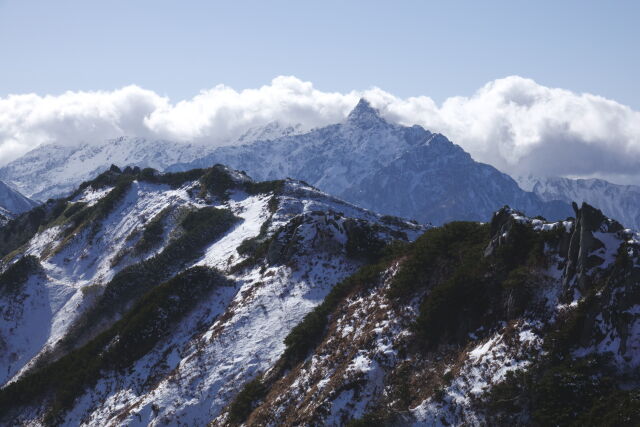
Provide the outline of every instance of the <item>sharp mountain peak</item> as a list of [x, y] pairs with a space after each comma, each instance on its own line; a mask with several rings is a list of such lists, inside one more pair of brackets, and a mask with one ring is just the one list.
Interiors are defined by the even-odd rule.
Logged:
[[359, 123], [376, 121], [379, 122], [386, 122], [381, 116], [379, 111], [372, 106], [368, 100], [364, 98], [360, 98], [360, 100], [347, 117], [347, 122], [352, 123]]

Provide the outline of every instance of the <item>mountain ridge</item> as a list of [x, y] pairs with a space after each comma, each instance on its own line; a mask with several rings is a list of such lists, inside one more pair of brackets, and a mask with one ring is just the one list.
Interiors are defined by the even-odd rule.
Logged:
[[[359, 275], [331, 300], [328, 310], [316, 313], [324, 318], [327, 326], [315, 332], [310, 318], [286, 339], [290, 346], [298, 345], [303, 333], [316, 333], [293, 358], [286, 353], [271, 368], [251, 382], [212, 424], [219, 425], [269, 425], [275, 423], [310, 425], [505, 425], [609, 423], [631, 425], [640, 420], [639, 386], [640, 312], [638, 302], [640, 237], [585, 203], [575, 211], [575, 219], [554, 223], [528, 218], [507, 206], [495, 214], [490, 224], [453, 223], [427, 231], [401, 255]], [[629, 312], [625, 321], [615, 320]], [[502, 284], [492, 285], [494, 278]]]
[[[0, 391], [0, 423], [77, 425], [200, 424], [222, 425], [321, 424], [330, 426], [395, 423], [406, 425], [541, 423], [592, 419], [627, 423], [640, 418], [640, 401], [633, 397], [640, 385], [636, 375], [640, 366], [640, 236], [586, 204], [573, 206], [574, 217], [557, 223], [529, 217], [507, 206], [494, 214], [490, 223], [455, 222], [439, 227], [428, 227], [367, 211], [293, 179], [256, 182], [243, 173], [218, 164], [212, 168], [173, 173], [115, 166], [77, 188], [68, 198], [47, 203], [16, 218], [0, 231], [0, 242], [14, 242], [0, 248], [0, 329], [1, 357], [5, 366]], [[593, 407], [614, 408], [595, 414], [588, 412]], [[518, 396], [512, 404], [505, 404], [504, 396]]]
[[[90, 182], [85, 182], [71, 196], [39, 206], [40, 214], [25, 213], [0, 230], [0, 241], [14, 243], [0, 248], [3, 261], [0, 270], [0, 338], [3, 362], [2, 383], [7, 384], [0, 392], [0, 419], [25, 422], [121, 424], [121, 416], [101, 404], [132, 398], [128, 390], [141, 390], [134, 400], [142, 409], [166, 401], [161, 419], [187, 419], [204, 424], [233, 394], [239, 380], [266, 366], [281, 352], [283, 335], [317, 304], [336, 282], [367, 262], [368, 250], [380, 250], [384, 241], [413, 239], [426, 228], [397, 218], [380, 216], [337, 199], [295, 180], [256, 182], [240, 172], [219, 165], [208, 169], [166, 175], [150, 169], [112, 167]], [[196, 393], [202, 400], [195, 406], [188, 396], [176, 403], [172, 369], [181, 369], [185, 385], [203, 376], [210, 379], [209, 385]], [[45, 400], [33, 411], [20, 405], [45, 392]], [[133, 376], [120, 378], [117, 367], [138, 365]], [[87, 356], [101, 364], [98, 372], [83, 362]], [[207, 347], [207, 363], [201, 363], [200, 352]], [[103, 337], [111, 341], [105, 353]], [[154, 331], [148, 338], [137, 331]], [[27, 231], [19, 224], [33, 224]], [[150, 387], [159, 380], [162, 387]]]
[[545, 177], [521, 176], [516, 179], [521, 187], [533, 192], [544, 200], [561, 200], [569, 203], [573, 202], [580, 203], [585, 202], [598, 207], [609, 216], [616, 219], [634, 229], [640, 229], [640, 186], [615, 184], [601, 179], [576, 179], [557, 177]]
[[[473, 161], [470, 155], [442, 135], [433, 133], [418, 126], [407, 127], [388, 122], [363, 98], [343, 122], [298, 135], [238, 146], [221, 147], [206, 156], [187, 164], [176, 164], [167, 170], [176, 171], [222, 163], [245, 171], [261, 180], [287, 176], [304, 180], [325, 191], [372, 210], [438, 224], [457, 219], [488, 220], [493, 212], [502, 205], [510, 205], [535, 215], [542, 215], [556, 220], [573, 214], [568, 203], [555, 201], [542, 201], [535, 194], [522, 191], [514, 180], [491, 166]], [[404, 181], [382, 192], [390, 182], [396, 180], [400, 175]], [[458, 169], [467, 171], [475, 177], [454, 174]], [[409, 181], [414, 181], [414, 192], [405, 190]], [[438, 189], [448, 187], [454, 191], [449, 195]], [[407, 166], [421, 160], [419, 167], [407, 168]], [[448, 165], [443, 163], [439, 156], [450, 158]]]
[[[503, 205], [513, 206], [530, 214], [559, 219], [571, 215], [570, 203], [585, 201], [600, 207], [609, 215], [636, 229], [640, 226], [640, 197], [636, 187], [620, 186], [599, 181], [603, 185], [584, 185], [584, 180], [573, 182], [561, 177], [542, 185], [542, 178], [537, 178], [538, 185], [520, 176], [514, 181], [526, 191], [520, 191], [507, 175], [488, 169], [486, 165], [469, 161], [469, 156], [461, 150], [456, 162], [452, 161], [448, 169], [433, 157], [448, 154], [422, 145], [435, 135], [419, 126], [407, 127], [388, 122], [366, 99], [362, 99], [342, 122], [306, 132], [299, 126], [287, 126], [276, 123], [247, 130], [240, 139], [229, 146], [217, 148], [125, 137], [107, 141], [99, 145], [87, 144], [77, 147], [50, 145], [41, 147], [0, 169], [0, 179], [39, 200], [68, 193], [81, 182], [92, 178], [112, 163], [172, 171], [184, 170], [221, 163], [245, 170], [259, 179], [278, 179], [288, 176], [304, 180], [327, 192], [373, 210], [439, 224], [455, 219], [488, 220], [493, 211]], [[460, 170], [459, 177], [451, 172]]]

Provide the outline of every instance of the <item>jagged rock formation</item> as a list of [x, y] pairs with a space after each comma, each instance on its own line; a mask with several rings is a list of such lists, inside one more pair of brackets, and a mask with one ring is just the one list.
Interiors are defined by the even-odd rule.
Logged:
[[246, 387], [212, 425], [411, 425], [635, 425], [640, 419], [640, 236], [603, 216], [599, 210], [585, 204], [576, 209], [576, 219], [553, 223], [528, 218], [507, 207], [497, 213], [490, 224], [453, 223], [431, 230], [403, 250], [346, 281], [289, 335], [284, 355]]

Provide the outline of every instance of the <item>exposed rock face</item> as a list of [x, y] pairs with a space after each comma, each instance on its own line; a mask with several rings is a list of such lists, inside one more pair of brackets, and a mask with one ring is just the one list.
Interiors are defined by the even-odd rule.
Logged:
[[619, 223], [604, 216], [601, 211], [585, 203], [584, 202], [579, 210], [574, 202], [573, 207], [576, 213], [575, 230], [571, 237], [567, 257], [567, 274], [565, 278], [565, 286], [569, 291], [574, 283], [583, 295], [589, 290], [593, 276], [588, 274], [590, 270], [612, 261], [606, 259], [615, 256], [602, 240], [612, 235], [622, 238], [623, 227]]

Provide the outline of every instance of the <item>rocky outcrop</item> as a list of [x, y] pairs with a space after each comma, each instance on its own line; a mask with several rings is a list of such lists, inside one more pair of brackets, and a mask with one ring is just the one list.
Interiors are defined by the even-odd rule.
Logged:
[[[605, 257], [616, 257], [618, 247], [609, 247], [593, 233], [600, 235], [608, 235], [620, 233], [624, 229], [619, 223], [604, 216], [601, 211], [585, 203], [579, 209], [576, 203], [572, 204], [576, 217], [575, 226], [572, 233], [567, 254], [567, 273], [565, 277], [565, 288], [569, 291], [576, 287], [583, 295], [587, 293], [591, 286], [594, 279], [588, 272], [597, 267], [601, 266], [607, 261]], [[619, 246], [620, 242], [616, 240], [614, 244]]]

